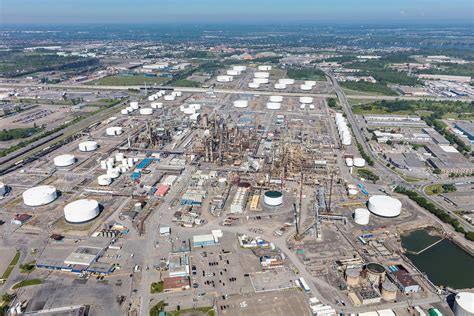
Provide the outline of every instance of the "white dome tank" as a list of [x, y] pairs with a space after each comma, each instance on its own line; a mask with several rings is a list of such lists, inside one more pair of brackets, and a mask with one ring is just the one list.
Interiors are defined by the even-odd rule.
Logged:
[[255, 72], [254, 74], [254, 78], [264, 78], [268, 79], [270, 75], [268, 72]]
[[98, 146], [98, 143], [95, 141], [87, 141], [79, 143], [78, 147], [80, 151], [84, 152], [88, 152], [97, 150]]
[[139, 103], [136, 101], [132, 101], [131, 103], [130, 101], [130, 106], [133, 110], [137, 110], [139, 107]]
[[274, 88], [280, 90], [286, 89], [286, 84], [279, 83], [275, 83]]
[[64, 167], [69, 166], [75, 163], [75, 156], [70, 154], [63, 154], [65, 155], [60, 155], [55, 157], [53, 160], [55, 166], [58, 167]]
[[176, 96], [174, 95], [165, 95], [164, 98], [165, 101], [172, 101], [176, 100]]
[[396, 199], [389, 196], [383, 195], [375, 195], [370, 197], [368, 203], [368, 209], [374, 214], [379, 216], [384, 217], [390, 218], [399, 216], [401, 212], [401, 207], [402, 205], [400, 201]]
[[355, 158], [354, 161], [354, 166], [357, 167], [363, 167], [367, 164], [366, 163], [365, 159], [361, 158]]
[[300, 84], [300, 89], [304, 91], [308, 91], [312, 90], [313, 86], [302, 84], [301, 86]]
[[356, 224], [361, 225], [367, 225], [369, 224], [370, 214], [369, 210], [368, 210], [364, 208], [356, 208], [354, 212], [354, 220]]
[[254, 78], [253, 81], [254, 83], [263, 84], [267, 84], [269, 83], [269, 79], [267, 78]]
[[270, 96], [269, 99], [270, 102], [275, 102], [279, 103], [283, 101], [283, 96], [280, 96], [276, 95], [274, 96]]
[[258, 67], [258, 71], [268, 71], [272, 70], [272, 66], [268, 65], [261, 65], [259, 66]]
[[269, 206], [278, 206], [282, 204], [283, 202], [283, 196], [282, 192], [278, 191], [266, 191], [264, 195], [264, 203]]
[[115, 127], [110, 127], [106, 128], [106, 135], [111, 136], [115, 136], [119, 135], [123, 133], [123, 129], [122, 127], [114, 126]]
[[233, 107], [240, 108], [245, 108], [249, 106], [247, 105], [249, 105], [247, 100], [237, 100], [235, 101], [234, 101], [233, 105], [235, 106]]
[[112, 179], [107, 175], [101, 175], [97, 177], [98, 185], [103, 186], [107, 186], [111, 184], [112, 183]]
[[454, 312], [455, 316], [474, 316], [474, 293], [466, 292], [461, 292], [456, 295], [455, 299], [454, 308]]
[[267, 102], [266, 107], [267, 109], [272, 110], [276, 110], [281, 109], [281, 103], [275, 102]]
[[313, 97], [300, 97], [299, 100], [299, 102], [305, 104], [309, 104], [313, 103]]
[[142, 115], [149, 115], [153, 114], [153, 109], [151, 108], [141, 108], [139, 112]]
[[233, 80], [233, 76], [225, 75], [219, 75], [221, 76], [217, 76], [216, 81], [217, 79], [217, 82], [227, 83], [228, 82], [232, 82]]
[[249, 82], [248, 85], [249, 88], [251, 88], [255, 89], [260, 88], [260, 84], [255, 82]]
[[55, 186], [45, 185], [43, 186], [39, 186], [31, 188], [25, 191], [22, 195], [24, 204], [28, 206], [39, 206], [48, 204], [54, 201], [57, 197], [57, 192]]
[[295, 80], [294, 79], [286, 78], [281, 78], [283, 79], [279, 79], [278, 83], [279, 81], [280, 84], [291, 85], [295, 83]]
[[84, 223], [94, 219], [98, 216], [100, 211], [99, 204], [96, 200], [90, 199], [81, 199], [75, 201], [68, 204], [64, 207], [64, 214], [66, 222], [75, 224]]

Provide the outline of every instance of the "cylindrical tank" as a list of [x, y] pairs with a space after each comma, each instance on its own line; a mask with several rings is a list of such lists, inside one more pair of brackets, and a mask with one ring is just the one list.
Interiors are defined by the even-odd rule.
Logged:
[[391, 282], [387, 280], [385, 280], [382, 284], [381, 289], [382, 287], [382, 298], [386, 301], [393, 301], [396, 299], [397, 293], [397, 287]]
[[369, 198], [368, 205], [369, 210], [376, 215], [389, 218], [399, 216], [401, 212], [401, 207], [402, 205], [400, 201], [396, 199], [389, 196], [383, 195], [374, 195]]
[[294, 79], [286, 78], [281, 78], [283, 79], [279, 79], [278, 83], [279, 81], [280, 84], [291, 85], [295, 83], [295, 80]]
[[98, 216], [100, 211], [99, 204], [96, 200], [88, 199], [82, 199], [74, 201], [68, 204], [64, 207], [64, 211], [65, 221], [69, 223], [78, 224], [87, 222], [94, 219]]
[[200, 110], [202, 106], [200, 105], [202, 104], [196, 103], [192, 103], [194, 104], [189, 104], [189, 108], [191, 108], [195, 110]]
[[275, 95], [271, 96], [270, 95], [269, 100], [270, 102], [274, 102], [281, 103], [283, 100], [283, 96]]
[[128, 109], [126, 108], [125, 108], [121, 110], [121, 114], [126, 115], [130, 114], [129, 113]]
[[115, 127], [110, 127], [106, 128], [106, 135], [111, 136], [115, 136], [119, 135], [123, 133], [123, 129], [122, 127], [114, 126]]
[[354, 166], [357, 167], [364, 167], [366, 163], [366, 162], [364, 158], [355, 158], [354, 161]]
[[54, 201], [57, 197], [57, 192], [55, 186], [46, 185], [42, 185], [44, 186], [39, 186], [28, 189], [22, 194], [24, 204], [28, 206], [40, 206], [48, 204]]
[[141, 108], [139, 112], [142, 115], [151, 115], [153, 113], [153, 109], [151, 108]]
[[226, 71], [226, 74], [230, 76], [238, 76], [242, 73], [241, 72], [233, 69], [230, 69]]
[[55, 157], [53, 160], [55, 166], [58, 167], [64, 167], [69, 166], [75, 163], [75, 156], [70, 154], [63, 154], [65, 155], [60, 155]]
[[123, 161], [125, 157], [124, 153], [120, 152], [118, 152], [117, 154], [116, 152], [115, 159], [117, 161]]
[[346, 282], [349, 287], [356, 287], [359, 285], [360, 279], [360, 271], [357, 269], [351, 268], [347, 268], [346, 271], [345, 276], [346, 274]]
[[254, 78], [253, 81], [254, 83], [263, 84], [267, 84], [269, 83], [269, 79], [267, 78]]
[[286, 84], [279, 83], [275, 83], [274, 88], [280, 90], [286, 89]]
[[366, 264], [367, 280], [373, 284], [379, 284], [385, 280], [385, 270], [384, 266], [378, 263], [373, 262]]
[[308, 91], [312, 90], [313, 86], [302, 84], [301, 86], [300, 84], [300, 89], [304, 91]]
[[172, 91], [174, 92], [170, 93], [176, 97], [181, 97], [182, 96], [182, 92], [180, 91]]
[[176, 100], [176, 96], [174, 95], [165, 95], [164, 98], [165, 101], [172, 101]]
[[272, 66], [268, 65], [261, 65], [259, 66], [258, 67], [258, 71], [268, 71], [272, 70]]
[[233, 76], [225, 75], [219, 75], [221, 76], [217, 76], [216, 80], [218, 81], [216, 82], [229, 83], [227, 82], [232, 82], [233, 80]]
[[104, 170], [107, 169], [107, 162], [106, 160], [101, 160], [100, 163], [101, 170], [102, 169]]
[[237, 100], [233, 102], [234, 106], [234, 107], [239, 108], [244, 108], [248, 107], [248, 101], [246, 100]]
[[454, 312], [455, 316], [474, 316], [474, 293], [466, 292], [461, 292], [456, 295], [455, 299], [454, 308]]
[[254, 74], [254, 78], [269, 78], [270, 74], [267, 72], [255, 72]]
[[87, 141], [79, 143], [78, 147], [80, 151], [85, 152], [95, 151], [98, 147], [98, 143], [95, 141]]
[[308, 80], [307, 79], [304, 83], [305, 85], [312, 86], [316, 85], [316, 81]]
[[131, 107], [135, 110], [139, 108], [139, 103], [137, 101], [134, 101], [130, 102], [130, 107]]
[[0, 197], [3, 197], [7, 192], [7, 186], [2, 182], [0, 182]]
[[277, 110], [281, 108], [281, 103], [273, 102], [267, 102], [266, 107], [267, 109], [272, 110]]
[[152, 109], [161, 109], [163, 107], [163, 103], [161, 102], [152, 102], [150, 105]]
[[354, 220], [356, 224], [361, 225], [369, 225], [370, 213], [367, 209], [363, 208], [356, 208], [354, 212]]
[[255, 82], [249, 82], [248, 85], [249, 89], [250, 88], [256, 89], [260, 87], [260, 84]]
[[140, 212], [142, 209], [142, 203], [140, 202], [138, 202], [134, 204], [134, 209], [136, 212]]
[[127, 109], [126, 110], [130, 113], [134, 111], [134, 109], [130, 106], [125, 108]]
[[309, 104], [313, 103], [313, 97], [300, 97], [299, 100], [299, 102], [305, 104]]
[[107, 175], [101, 175], [97, 177], [98, 185], [103, 186], [107, 186], [111, 184], [112, 183], [112, 179]]
[[189, 108], [184, 108], [183, 113], [187, 115], [191, 115], [197, 112], [196, 111], [194, 108], [187, 107]]
[[348, 167], [352, 167], [354, 165], [353, 163], [353, 159], [351, 158], [347, 158], [346, 157], [345, 162]]
[[266, 191], [264, 195], [264, 203], [269, 206], [278, 206], [282, 204], [283, 202], [283, 196], [282, 192], [278, 191]]
[[118, 178], [120, 175], [120, 169], [118, 168], [111, 168], [113, 169], [108, 169], [107, 172], [107, 176], [108, 176], [112, 179]]
[[349, 197], [354, 198], [358, 193], [358, 191], [354, 189], [349, 189], [348, 192]]
[[232, 66], [232, 69], [237, 71], [242, 72], [246, 71], [246, 66], [240, 65], [236, 65]]

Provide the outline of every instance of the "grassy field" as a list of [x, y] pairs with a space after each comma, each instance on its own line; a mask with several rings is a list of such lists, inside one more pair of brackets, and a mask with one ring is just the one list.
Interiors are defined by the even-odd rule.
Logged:
[[344, 90], [345, 93], [349, 95], [353, 94], [354, 95], [385, 95], [394, 96], [398, 95], [396, 92], [384, 84], [378, 83], [372, 84], [374, 83], [360, 82], [341, 82], [340, 85]]
[[170, 79], [166, 77], [158, 77], [136, 76], [121, 76], [115, 75], [117, 76], [113, 76], [105, 77], [91, 82], [88, 84], [97, 85], [115, 85], [119, 86], [138, 85], [148, 84], [151, 85], [159, 85], [164, 83]]
[[167, 315], [174, 316], [194, 315], [201, 315], [214, 316], [215, 312], [212, 306], [208, 307], [201, 307], [188, 309], [184, 309], [179, 311], [167, 312]]
[[2, 276], [1, 279], [8, 279], [8, 278], [16, 265], [18, 262], [20, 258], [20, 253], [21, 252], [17, 251], [14, 257], [5, 271]]
[[296, 68], [291, 68], [287, 70], [287, 77], [292, 79], [299, 80], [307, 80], [322, 81], [326, 81], [326, 77], [323, 71], [322, 71], [318, 69], [308, 69], [304, 68], [300, 69]]
[[12, 289], [16, 289], [28, 286], [39, 285], [39, 284], [43, 284], [43, 280], [39, 279], [27, 279], [29, 280], [24, 280], [17, 283], [13, 285]]
[[185, 79], [179, 79], [181, 80], [177, 80], [171, 83], [173, 86], [182, 87], [200, 87], [200, 83], [196, 81]]
[[158, 281], [160, 282], [153, 282], [151, 285], [151, 294], [159, 293], [163, 292], [163, 281]]

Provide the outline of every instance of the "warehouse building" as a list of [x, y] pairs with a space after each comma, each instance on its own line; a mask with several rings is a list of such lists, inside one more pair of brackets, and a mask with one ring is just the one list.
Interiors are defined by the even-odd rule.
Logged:
[[455, 123], [455, 128], [462, 132], [465, 136], [467, 136], [470, 142], [473, 143], [474, 143], [474, 122], [462, 122], [460, 121]]

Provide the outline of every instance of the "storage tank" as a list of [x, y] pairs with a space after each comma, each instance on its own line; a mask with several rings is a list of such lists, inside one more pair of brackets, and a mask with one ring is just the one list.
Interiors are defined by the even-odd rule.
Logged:
[[366, 264], [367, 280], [373, 284], [379, 284], [385, 280], [385, 270], [384, 266], [378, 263], [373, 262]]
[[254, 78], [266, 78], [268, 79], [270, 75], [268, 72], [255, 72], [254, 74]]
[[90, 199], [82, 199], [74, 201], [68, 204], [64, 207], [64, 211], [65, 221], [69, 223], [76, 224], [85, 223], [94, 219], [98, 216], [100, 211], [99, 204], [96, 200]]
[[165, 95], [164, 98], [165, 101], [172, 101], [176, 100], [176, 96], [174, 95]]
[[233, 102], [234, 106], [234, 107], [239, 108], [244, 108], [248, 107], [248, 101], [246, 100], [237, 100]]
[[283, 202], [283, 196], [282, 192], [278, 191], [266, 191], [264, 195], [264, 203], [269, 206], [278, 206], [282, 204]]
[[279, 83], [275, 83], [274, 88], [280, 90], [286, 89], [286, 84]]
[[161, 109], [163, 107], [163, 103], [161, 102], [152, 102], [150, 106], [151, 106], [152, 109]]
[[130, 102], [130, 107], [134, 110], [138, 109], [139, 107], [139, 103], [137, 101], [134, 101]]
[[283, 79], [279, 79], [278, 83], [279, 81], [280, 84], [291, 85], [295, 83], [295, 80], [294, 79], [286, 78], [281, 78]]
[[57, 191], [54, 186], [46, 185], [42, 185], [44, 186], [39, 186], [28, 189], [22, 194], [23, 201], [25, 205], [30, 206], [40, 206], [48, 204], [54, 201], [57, 197]]
[[117, 154], [116, 152], [115, 159], [116, 161], [120, 161], [119, 162], [124, 160], [125, 158], [125, 157], [124, 153], [120, 152], [118, 152]]
[[182, 95], [182, 91], [174, 91], [170, 94], [176, 97], [181, 97]]
[[299, 100], [299, 102], [305, 104], [309, 104], [313, 103], [313, 97], [300, 97]]
[[267, 78], [254, 78], [253, 81], [254, 83], [263, 84], [267, 84], [269, 83], [269, 79]]
[[[361, 225], [367, 225], [369, 224], [370, 214], [369, 210], [368, 210], [364, 208], [356, 208], [354, 212], [354, 220], [356, 224]], [[352, 190], [354, 189], [349, 189]]]
[[69, 166], [75, 163], [75, 156], [70, 154], [63, 154], [65, 155], [60, 155], [55, 157], [53, 160], [55, 166], [58, 167], [64, 167]]
[[466, 292], [461, 292], [456, 295], [455, 299], [454, 308], [454, 312], [455, 316], [474, 316], [474, 293]]
[[367, 164], [366, 163], [365, 159], [361, 158], [355, 158], [354, 161], [354, 166], [357, 167], [363, 167]]
[[230, 76], [238, 76], [242, 73], [241, 72], [233, 69], [230, 69], [226, 71], [226, 74]]
[[88, 152], [97, 150], [98, 146], [98, 143], [95, 141], [87, 141], [79, 143], [78, 147], [80, 151], [84, 152]]
[[129, 113], [128, 109], [126, 108], [125, 108], [121, 110], [121, 114], [124, 115], [128, 115]]
[[191, 108], [195, 110], [200, 110], [201, 108], [201, 104], [195, 103], [191, 104], [189, 104], [189, 108]]
[[219, 75], [221, 76], [217, 76], [216, 81], [217, 79], [217, 83], [218, 82], [226, 83], [231, 82], [233, 81], [233, 77], [228, 75]]
[[312, 86], [316, 85], [316, 81], [308, 80], [307, 79], [304, 83], [305, 85]]
[[260, 87], [260, 84], [255, 82], [249, 82], [248, 85], [249, 89], [250, 88], [256, 89]]
[[142, 115], [149, 115], [153, 114], [153, 109], [151, 108], [141, 108], [139, 112]]
[[378, 216], [383, 217], [390, 218], [399, 216], [401, 212], [401, 207], [402, 205], [400, 201], [396, 199], [389, 196], [383, 195], [374, 195], [369, 198], [368, 205], [368, 209], [374, 214]]
[[98, 185], [103, 186], [107, 186], [111, 184], [112, 183], [112, 179], [107, 175], [101, 175], [97, 177]]
[[118, 178], [120, 175], [120, 169], [118, 168], [112, 168], [107, 170], [107, 176], [108, 176], [112, 179]]
[[268, 71], [272, 70], [272, 66], [268, 65], [261, 65], [259, 66], [258, 67], [258, 71]]
[[107, 161], [105, 160], [101, 160], [100, 162], [100, 166], [102, 170], [108, 169], [107, 168]]
[[275, 96], [270, 96], [269, 99], [270, 102], [275, 102], [279, 103], [283, 101], [283, 96], [273, 95]]
[[351, 158], [347, 158], [346, 157], [345, 162], [348, 167], [353, 167], [354, 163], [353, 165], [353, 159]]
[[302, 84], [301, 86], [300, 84], [300, 89], [304, 91], [308, 91], [312, 90], [313, 86]]
[[184, 108], [183, 113], [187, 115], [191, 115], [197, 112], [196, 111], [194, 108], [188, 107], [189, 108]]
[[304, 110], [306, 108], [306, 104], [300, 104], [300, 110]]
[[126, 110], [129, 112], [127, 113], [131, 113], [135, 110], [133, 108], [129, 106], [130, 107], [126, 107]]
[[355, 189], [349, 189], [348, 192], [348, 194], [350, 198], [354, 198], [358, 193], [359, 192]]
[[123, 133], [123, 129], [122, 127], [114, 126], [115, 127], [110, 127], [106, 128], [106, 135], [111, 136], [115, 136], [119, 135]]
[[7, 192], [7, 186], [2, 182], [0, 182], [0, 197], [3, 197]]
[[356, 287], [359, 285], [360, 279], [360, 272], [358, 269], [352, 268], [348, 268], [345, 273], [346, 277], [346, 282], [349, 287]]
[[392, 301], [396, 300], [397, 294], [397, 286], [396, 286], [391, 282], [387, 280], [385, 280], [382, 284], [381, 289], [382, 287], [381, 295], [382, 293], [382, 298], [386, 301]]
[[246, 71], [246, 66], [240, 65], [236, 65], [232, 66], [232, 69], [237, 71], [242, 72]]
[[267, 102], [266, 107], [267, 109], [272, 110], [277, 110], [281, 108], [281, 103], [273, 102]]

